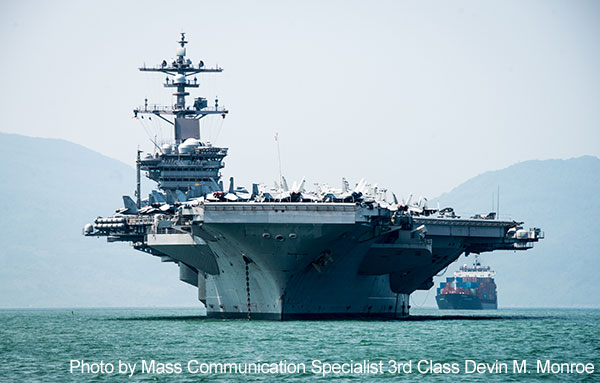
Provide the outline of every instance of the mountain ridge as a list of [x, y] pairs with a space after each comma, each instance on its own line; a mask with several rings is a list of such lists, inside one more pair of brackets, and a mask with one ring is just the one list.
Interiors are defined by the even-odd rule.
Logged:
[[135, 170], [123, 163], [74, 143], [59, 139], [36, 138], [0, 133], [0, 146], [4, 148], [4, 159], [0, 164], [0, 172], [3, 176], [3, 186], [0, 190], [0, 237], [4, 245], [0, 248], [0, 307], [79, 307], [199, 305], [194, 288], [177, 282], [178, 272], [177, 267], [167, 267], [157, 258], [137, 252], [125, 244], [108, 244], [105, 240], [82, 237], [82, 227], [99, 214], [110, 215], [122, 204], [121, 195], [132, 194], [135, 187]]
[[[452, 206], [458, 214], [465, 216], [493, 211], [492, 194], [497, 198], [497, 188], [500, 184], [500, 218], [505, 219], [516, 219], [524, 222], [525, 227], [540, 227], [547, 237], [535, 245], [534, 249], [517, 253], [503, 252], [483, 253], [481, 257], [482, 263], [490, 265], [497, 273], [496, 280], [498, 287], [499, 307], [600, 307], [600, 299], [589, 291], [597, 290], [593, 270], [600, 266], [599, 254], [600, 240], [595, 231], [595, 218], [600, 212], [600, 202], [592, 197], [600, 188], [600, 159], [594, 156], [581, 156], [567, 159], [539, 160], [524, 161], [505, 168], [480, 174], [432, 200], [432, 205], [439, 202], [441, 207]], [[462, 257], [450, 266], [446, 275], [434, 279], [435, 287], [447, 276], [459, 268], [459, 264], [473, 262]], [[435, 306], [433, 293], [426, 300], [426, 305]], [[416, 298], [425, 299], [423, 293], [419, 292]]]

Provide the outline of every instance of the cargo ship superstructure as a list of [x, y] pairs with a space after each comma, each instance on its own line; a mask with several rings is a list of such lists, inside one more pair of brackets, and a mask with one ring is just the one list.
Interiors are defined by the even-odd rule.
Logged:
[[482, 266], [477, 255], [476, 255], [472, 266], [465, 265], [461, 266], [459, 270], [454, 273], [453, 277], [447, 277], [445, 282], [440, 283], [440, 287], [437, 290], [436, 301], [439, 309], [448, 310], [482, 310], [497, 309], [497, 288], [494, 280], [495, 272], [488, 266]]
[[[305, 180], [290, 186], [282, 176], [274, 189], [257, 182], [249, 188], [236, 187], [232, 177], [226, 189], [220, 179], [227, 148], [214, 147], [200, 138], [199, 120], [210, 115], [224, 116], [229, 112], [216, 103], [210, 106], [205, 98], [195, 98], [192, 107], [186, 105], [187, 89], [198, 87], [198, 81], [187, 77], [208, 72], [221, 72], [221, 68], [207, 69], [202, 62], [195, 64], [187, 57], [185, 36], [182, 32], [175, 59], [163, 62], [156, 67], [139, 69], [167, 74], [165, 87], [174, 88], [175, 104], [168, 107], [145, 105], [134, 110], [134, 116], [147, 114], [161, 118], [173, 127], [173, 142], [158, 146], [155, 154], [138, 152], [137, 200], [124, 196], [124, 206], [112, 217], [100, 217], [84, 228], [84, 235], [106, 237], [109, 242], [120, 241], [131, 242], [134, 248], [178, 265], [180, 280], [197, 287], [199, 300], [205, 305], [208, 317], [286, 320], [292, 319], [351, 318], [404, 318], [410, 313], [409, 295], [416, 290], [427, 290], [433, 287], [432, 277], [453, 262], [462, 254], [489, 252], [495, 250], [527, 250], [544, 235], [539, 229], [524, 229], [519, 221], [495, 219], [494, 214], [465, 219], [457, 216], [451, 208], [430, 209], [425, 199], [400, 201], [386, 190], [361, 180], [353, 186], [343, 178], [339, 188], [322, 185], [311, 191], [305, 189]], [[141, 196], [140, 175], [142, 171], [159, 185], [144, 200]]]

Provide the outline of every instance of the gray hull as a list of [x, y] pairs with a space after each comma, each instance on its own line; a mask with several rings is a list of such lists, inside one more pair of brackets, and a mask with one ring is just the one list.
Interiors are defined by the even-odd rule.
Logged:
[[[360, 243], [349, 238], [364, 231], [347, 225], [299, 225], [277, 224], [266, 225], [254, 224], [217, 224], [205, 226], [204, 230], [227, 240], [207, 241], [219, 264], [219, 275], [207, 275], [206, 302], [208, 315], [212, 317], [247, 317], [249, 311], [252, 318], [278, 319], [341, 318], [365, 317], [382, 318], [395, 318], [408, 315], [408, 294], [398, 294], [391, 291], [389, 275], [358, 275], [359, 267], [373, 240]], [[270, 238], [263, 238], [263, 233], [273, 233]]]
[[500, 248], [514, 248], [514, 241], [507, 241], [505, 229], [513, 223], [496, 221], [484, 222], [480, 220], [416, 219], [408, 229], [398, 225], [376, 225], [370, 224], [387, 212], [382, 209], [366, 209], [353, 204], [310, 205], [303, 204], [208, 203], [190, 213], [192, 220], [187, 226], [156, 231], [145, 236], [145, 244], [152, 253], [179, 263], [183, 270], [179, 278], [198, 287], [200, 300], [206, 305], [208, 316], [216, 318], [245, 318], [277, 320], [347, 318], [403, 318], [409, 315], [409, 295], [417, 289], [429, 289], [432, 285], [432, 277], [471, 248], [482, 251]]

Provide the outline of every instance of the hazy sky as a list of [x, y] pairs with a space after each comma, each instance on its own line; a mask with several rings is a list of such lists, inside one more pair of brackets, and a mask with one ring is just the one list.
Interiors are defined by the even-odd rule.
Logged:
[[136, 68], [144, 63], [151, 66], [174, 56], [179, 31], [187, 32], [189, 58], [223, 66], [224, 73], [199, 78], [202, 85], [196, 96], [217, 97], [231, 112], [225, 120], [207, 120], [202, 136], [230, 149], [224, 176], [234, 175], [240, 184], [261, 181], [271, 184], [278, 174], [274, 134], [279, 131], [283, 170], [289, 181], [306, 176], [309, 183], [320, 181], [338, 185], [343, 175], [355, 184], [361, 177], [402, 194], [435, 196], [478, 174], [529, 159], [567, 158], [587, 154], [600, 156], [600, 2], [594, 1], [294, 1], [137, 1], [5, 1], [0, 4], [0, 69], [2, 125], [0, 131], [69, 140], [133, 165], [137, 146], [152, 150], [148, 136], [168, 137], [168, 126], [131, 119], [131, 110], [147, 97], [153, 102], [172, 104], [169, 90], [162, 88], [164, 76], [141, 73]]

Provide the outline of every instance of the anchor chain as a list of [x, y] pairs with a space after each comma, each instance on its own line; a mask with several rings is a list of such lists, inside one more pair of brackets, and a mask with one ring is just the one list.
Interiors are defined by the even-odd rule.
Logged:
[[251, 308], [250, 289], [249, 270], [249, 262], [245, 262], [246, 281], [247, 299], [247, 303], [248, 317], [247, 315], [248, 320], [251, 320]]

